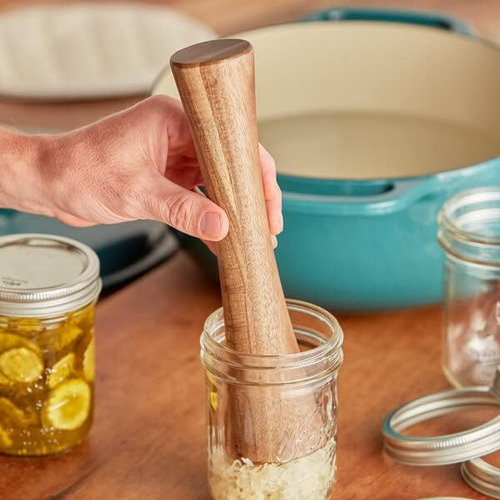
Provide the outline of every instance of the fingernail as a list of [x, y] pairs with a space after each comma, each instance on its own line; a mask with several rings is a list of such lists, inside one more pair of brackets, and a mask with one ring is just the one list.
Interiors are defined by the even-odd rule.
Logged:
[[281, 233], [283, 231], [284, 227], [284, 221], [283, 214], [284, 213], [280, 212], [280, 228], [279, 232]]
[[220, 215], [214, 212], [208, 212], [203, 215], [200, 222], [200, 226], [201, 234], [202, 238], [210, 240], [218, 240], [220, 236], [221, 230], [221, 219]]
[[275, 235], [271, 235], [271, 238], [273, 249], [276, 249], [278, 245], [278, 241], [276, 236]]

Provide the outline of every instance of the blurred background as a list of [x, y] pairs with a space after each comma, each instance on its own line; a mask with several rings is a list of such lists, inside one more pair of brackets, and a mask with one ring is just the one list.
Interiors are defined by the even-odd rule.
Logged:
[[[257, 48], [259, 110], [269, 118], [293, 117], [285, 123], [261, 122], [260, 131], [282, 168], [280, 183], [285, 192], [285, 219], [287, 230], [280, 240], [277, 256], [286, 293], [333, 308], [349, 310], [380, 309], [403, 307], [438, 301], [441, 295], [442, 257], [435, 239], [437, 211], [447, 197], [459, 189], [473, 186], [472, 177], [491, 184], [492, 170], [481, 165], [500, 154], [498, 99], [499, 55], [491, 47], [500, 42], [500, 2], [496, 0], [375, 0], [371, 1], [293, 0], [160, 0], [131, 2], [0, 0], [0, 124], [28, 133], [54, 133], [76, 128], [133, 104], [153, 93], [176, 94], [164, 70], [173, 51], [199, 41], [263, 27], [303, 21], [354, 21], [355, 30], [335, 28], [322, 39], [329, 49], [323, 54], [313, 28], [290, 35], [297, 51], [279, 50], [281, 34], [269, 47]], [[109, 293], [149, 271], [174, 253], [180, 242], [215, 276], [213, 259], [207, 251], [158, 223], [148, 221], [84, 229], [70, 228], [48, 218], [0, 210], [0, 234], [35, 232], [62, 234], [84, 241], [96, 249], [101, 259], [105, 289]], [[272, 79], [289, 69], [292, 82], [302, 71], [307, 59], [309, 80], [299, 83], [303, 88], [314, 85], [308, 94], [321, 96], [317, 103], [283, 95]], [[317, 153], [316, 166], [337, 155], [334, 173], [294, 172], [287, 158], [300, 156], [301, 152], [287, 146], [299, 143]], [[366, 158], [379, 157], [381, 170], [366, 175], [357, 168], [364, 159], [338, 155], [352, 144], [356, 152], [366, 144]], [[331, 112], [332, 124], [295, 120], [298, 114]], [[383, 114], [336, 118], [338, 110], [371, 113], [384, 102]], [[393, 144], [411, 144], [401, 156], [386, 156]], [[409, 119], [404, 122], [387, 122], [396, 108]], [[321, 144], [311, 129], [322, 126], [328, 133]], [[287, 103], [308, 102], [309, 109], [295, 110]], [[473, 175], [456, 169], [480, 165]], [[447, 179], [430, 175], [445, 170], [452, 172]], [[386, 28], [388, 24], [402, 26], [415, 25], [413, 29]], [[418, 176], [424, 181], [416, 187], [408, 179]], [[290, 137], [284, 144], [272, 143], [279, 136]], [[336, 253], [340, 236], [346, 254]], [[376, 129], [380, 133], [370, 146], [369, 138]], [[311, 142], [301, 141], [308, 129]], [[385, 213], [391, 205], [399, 215]], [[279, 114], [269, 102], [279, 102]], [[378, 259], [372, 263], [368, 247]], [[411, 205], [419, 196], [425, 202]], [[373, 301], [373, 290], [381, 300]], [[422, 245], [416, 256], [414, 246]]]

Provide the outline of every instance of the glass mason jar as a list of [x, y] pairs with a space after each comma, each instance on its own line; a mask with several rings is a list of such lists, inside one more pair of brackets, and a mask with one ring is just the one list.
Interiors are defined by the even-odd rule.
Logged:
[[445, 203], [438, 217], [440, 227], [438, 237], [440, 243], [445, 252], [444, 320], [443, 327], [443, 370], [450, 382], [455, 386], [492, 385], [496, 368], [500, 363], [500, 186], [489, 186], [460, 192]]
[[[208, 419], [208, 479], [211, 496], [215, 500], [230, 499], [279, 498], [286, 500], [312, 498], [320, 500], [329, 498], [335, 480], [337, 417], [337, 376], [343, 357], [342, 345], [343, 334], [339, 325], [331, 314], [317, 306], [294, 300], [286, 301], [301, 353], [276, 356], [258, 356], [239, 353], [225, 346], [224, 320], [222, 308], [211, 314], [206, 321], [201, 338], [201, 359], [206, 372]], [[235, 401], [251, 405], [264, 400], [267, 407], [282, 408], [283, 418], [278, 422], [268, 422], [279, 436], [274, 460], [263, 463], [254, 462], [251, 456], [240, 456], [232, 440], [236, 429], [251, 442], [257, 430], [252, 427], [252, 411], [242, 415], [240, 405], [237, 419], [233, 418]]]
[[98, 257], [89, 247], [73, 240], [57, 236], [29, 234], [0, 237], [0, 452], [15, 455], [47, 455], [63, 451], [81, 442], [91, 428], [93, 415], [94, 353], [94, 306], [101, 288]]

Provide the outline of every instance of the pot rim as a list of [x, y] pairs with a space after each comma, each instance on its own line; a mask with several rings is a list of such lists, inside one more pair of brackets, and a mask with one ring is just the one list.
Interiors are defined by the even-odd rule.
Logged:
[[[388, 214], [402, 210], [421, 197], [438, 189], [443, 181], [455, 177], [477, 175], [479, 170], [491, 168], [500, 162], [500, 154], [473, 164], [425, 174], [391, 177], [381, 177], [366, 179], [354, 179], [348, 178], [338, 179], [292, 175], [278, 172], [278, 180], [300, 184], [309, 184], [320, 183], [324, 186], [328, 184], [332, 186], [367, 186], [386, 183], [386, 189], [381, 189], [380, 193], [372, 195], [331, 195], [283, 188], [283, 207], [290, 212], [314, 213], [328, 215], [359, 215]], [[229, 38], [243, 38], [250, 34], [270, 32], [292, 27], [302, 30], [314, 29], [318, 24], [323, 26], [330, 21], [316, 20], [302, 22], [298, 21], [262, 27], [233, 34]], [[388, 30], [402, 28], [409, 30], [422, 30], [439, 31], [435, 28], [416, 24], [388, 23], [383, 21], [363, 20], [356, 20], [334, 25], [345, 29], [346, 26], [357, 28], [376, 25]], [[491, 41], [475, 36], [468, 36], [458, 31], [440, 30], [443, 36], [457, 37], [470, 43], [480, 44], [488, 50], [500, 51], [500, 46]], [[170, 72], [168, 64], [159, 74], [151, 86], [150, 95], [157, 95], [157, 88]]]

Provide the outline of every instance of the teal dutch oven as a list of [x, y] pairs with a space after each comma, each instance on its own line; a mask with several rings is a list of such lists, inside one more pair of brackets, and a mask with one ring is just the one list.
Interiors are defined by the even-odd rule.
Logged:
[[[446, 199], [461, 189], [500, 182], [500, 50], [474, 36], [462, 22], [439, 15], [407, 12], [337, 9], [310, 16], [306, 22], [274, 26], [234, 35], [249, 40], [255, 48], [257, 104], [260, 140], [276, 158], [283, 198], [285, 230], [279, 237], [277, 259], [286, 295], [317, 303], [337, 311], [369, 311], [409, 307], [437, 302], [442, 296], [443, 259], [436, 240], [438, 211]], [[180, 242], [214, 275], [215, 259], [200, 242], [179, 234]], [[168, 68], [158, 79], [152, 93], [178, 96]]]

